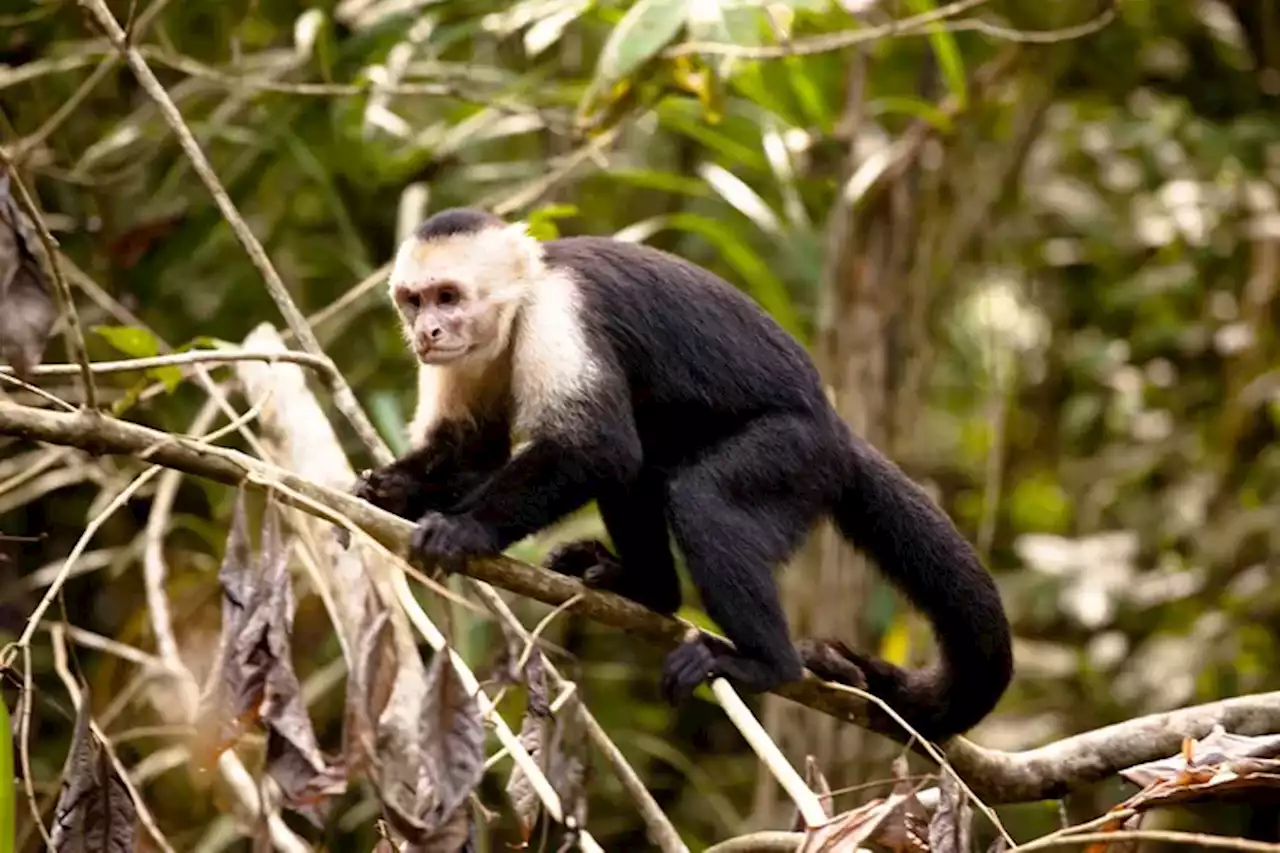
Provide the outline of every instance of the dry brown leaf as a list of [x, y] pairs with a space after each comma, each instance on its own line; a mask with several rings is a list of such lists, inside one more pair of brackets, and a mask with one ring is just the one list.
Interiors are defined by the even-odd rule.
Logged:
[[586, 786], [589, 769], [585, 759], [585, 733], [580, 726], [574, 705], [579, 700], [575, 698], [567, 704], [555, 722], [547, 759], [547, 778], [560, 800], [563, 813], [567, 818], [572, 817], [580, 827], [587, 824], [587, 807]]
[[472, 826], [466, 802], [464, 802], [444, 821], [419, 842], [407, 844], [404, 853], [457, 853], [472, 848]]
[[[549, 760], [548, 741], [552, 728], [552, 720], [547, 699], [546, 681], [540, 654], [534, 653], [524, 671], [527, 695], [526, 711], [522, 723], [519, 740], [544, 775], [548, 772]], [[505, 789], [522, 831], [522, 840], [528, 842], [539, 813], [540, 801], [526, 773], [516, 764], [512, 769]]]
[[928, 848], [935, 853], [965, 853], [969, 851], [972, 814], [970, 803], [951, 772], [944, 770], [940, 773], [939, 786], [939, 803], [928, 823]]
[[32, 369], [40, 363], [56, 318], [56, 310], [45, 273], [38, 259], [45, 255], [28, 221], [13, 198], [10, 176], [4, 173], [0, 178], [0, 354], [9, 362], [20, 377], [28, 378]]
[[389, 702], [397, 671], [397, 662], [389, 611], [381, 606], [371, 592], [365, 606], [366, 622], [357, 641], [352, 669], [348, 677], [343, 738], [345, 760], [351, 774], [368, 774], [376, 762], [376, 722]]
[[292, 663], [291, 642], [294, 605], [290, 573], [287, 566], [288, 550], [280, 535], [278, 506], [272, 501], [265, 506], [259, 554], [255, 560], [247, 532], [244, 489], [238, 497], [219, 578], [223, 589], [223, 622], [218, 654], [205, 707], [214, 717], [217, 742], [211, 745], [210, 758], [232, 745], [249, 725], [260, 722], [267, 730], [267, 772], [281, 789], [283, 804], [321, 825], [330, 798], [346, 789], [346, 770], [323, 756], [301, 696], [301, 687]]
[[1218, 725], [1204, 738], [1198, 741], [1187, 740], [1182, 751], [1176, 755], [1136, 765], [1120, 771], [1122, 777], [1140, 787], [1146, 787], [1154, 782], [1171, 780], [1188, 771], [1216, 766], [1233, 759], [1250, 758], [1271, 758], [1280, 755], [1280, 735], [1249, 736], [1226, 733], [1223, 727]]
[[893, 793], [886, 799], [877, 799], [858, 808], [837, 816], [825, 824], [807, 830], [798, 853], [853, 853], [874, 837], [884, 822], [905, 805], [909, 797], [900, 793]]
[[55, 807], [51, 849], [59, 853], [133, 853], [136, 823], [136, 810], [123, 781], [116, 772], [107, 753], [90, 730], [87, 691], [83, 694], [58, 800]]
[[[822, 809], [828, 820], [834, 816], [834, 801], [830, 787], [821, 770], [815, 757], [811, 755], [806, 755], [804, 779], [807, 787], [817, 795]], [[802, 832], [807, 825], [803, 815], [797, 807], [794, 815], [791, 830], [795, 832]]]
[[478, 704], [474, 695], [467, 691], [458, 676], [446, 648], [435, 653], [428, 669], [421, 719], [422, 729], [422, 763], [420, 786], [433, 792], [435, 822], [453, 814], [479, 783], [483, 775], [485, 731]]

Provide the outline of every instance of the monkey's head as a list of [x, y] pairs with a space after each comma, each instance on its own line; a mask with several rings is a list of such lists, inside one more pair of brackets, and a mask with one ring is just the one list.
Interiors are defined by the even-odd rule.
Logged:
[[402, 320], [406, 340], [422, 364], [445, 365], [468, 361], [485, 362], [495, 358], [507, 348], [513, 323], [524, 294], [542, 269], [542, 252], [537, 240], [527, 234], [524, 224], [509, 224], [494, 215], [471, 209], [448, 209], [429, 217], [400, 247], [389, 279], [390, 293]]

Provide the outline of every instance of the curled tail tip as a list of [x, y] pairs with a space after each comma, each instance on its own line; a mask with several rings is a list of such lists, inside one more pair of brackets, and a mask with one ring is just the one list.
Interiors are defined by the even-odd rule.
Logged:
[[[1012, 680], [1012, 660], [1005, 665], [996, 658], [989, 665], [968, 671], [966, 680], [957, 680], [956, 673], [944, 663], [926, 669], [908, 670], [853, 650], [839, 640], [805, 640], [797, 645], [806, 668], [820, 678], [867, 691], [882, 701], [904, 720], [921, 736], [929, 740], [940, 741], [966, 732], [992, 712]], [[872, 707], [868, 715], [877, 728], [887, 732], [899, 727], [900, 723], [878, 707]]]

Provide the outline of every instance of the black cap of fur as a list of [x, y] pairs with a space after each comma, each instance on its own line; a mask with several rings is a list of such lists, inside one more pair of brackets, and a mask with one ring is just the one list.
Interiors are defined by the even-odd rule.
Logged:
[[418, 226], [414, 233], [417, 238], [424, 241], [458, 235], [475, 234], [487, 228], [500, 227], [506, 223], [500, 217], [484, 211], [468, 208], [451, 208], [439, 212], [431, 216]]

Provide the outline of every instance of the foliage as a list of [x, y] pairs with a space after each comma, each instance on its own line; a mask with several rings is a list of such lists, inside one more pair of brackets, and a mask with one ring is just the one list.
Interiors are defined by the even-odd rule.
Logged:
[[[320, 313], [388, 260], [399, 236], [428, 210], [469, 203], [528, 218], [540, 237], [593, 232], [649, 242], [707, 266], [750, 293], [786, 327], [811, 344], [820, 334], [832, 215], [846, 197], [863, 223], [883, 221], [904, 198], [914, 205], [906, 248], [917, 279], [889, 278], [884, 299], [917, 286], [929, 295], [915, 318], [886, 315], [885, 324], [925, 323], [931, 345], [916, 418], [900, 427], [903, 462], [987, 551], [1019, 634], [1019, 676], [1007, 701], [973, 737], [986, 745], [1019, 748], [1144, 712], [1280, 686], [1277, 493], [1280, 488], [1280, 204], [1278, 24], [1269, 4], [1122, 2], [1117, 21], [1090, 36], [1017, 41], [1009, 33], [1079, 26], [1104, 4], [1000, 2], [854, 47], [810, 52], [802, 46], [940, 8], [932, 3], [527, 0], [179, 3], [109, 4], [157, 74], [336, 364], [394, 448], [413, 404], [410, 362], [378, 283], [338, 312]], [[47, 0], [0, 19], [0, 139], [73, 269], [68, 275], [96, 362], [240, 340], [279, 310], [155, 106], [121, 62], [88, 84], [110, 49], [74, 2]], [[656, 699], [657, 653], [613, 632], [560, 616], [548, 635], [570, 652], [585, 699], [694, 849], [736, 833], [749, 811], [758, 764], [712, 704], [698, 701], [674, 714]], [[11, 443], [0, 460], [0, 527], [5, 539], [3, 629], [15, 635], [82, 531], [138, 468]], [[126, 694], [174, 691], [99, 644], [76, 651], [101, 726], [124, 743], [121, 756], [170, 839], [194, 850], [222, 809], [185, 762], [141, 764], [170, 742], [160, 731], [172, 720]], [[219, 574], [236, 500], [233, 490], [186, 478], [163, 544], [183, 654], [201, 674], [213, 668], [219, 643]], [[146, 534], [145, 490], [99, 529], [63, 594], [70, 623], [134, 649], [152, 649], [140, 567]], [[345, 709], [327, 674], [340, 653], [316, 596], [299, 596], [292, 637], [293, 673], [313, 727], [301, 747], [318, 774], [321, 750], [336, 752]], [[186, 433], [205, 398], [186, 371], [99, 375], [101, 398], [126, 418]], [[37, 641], [29, 773], [48, 802], [78, 728], [46, 648]], [[635, 849], [648, 843], [618, 783], [604, 772], [589, 787], [593, 831], [607, 849]], [[367, 798], [352, 791], [323, 831], [334, 849], [371, 849], [377, 841]], [[831, 605], [877, 626], [903, 656], [930, 654], [902, 637], [899, 602], [881, 594]], [[505, 643], [497, 626], [456, 609], [450, 634], [465, 659], [488, 662]], [[687, 39], [768, 51], [785, 39], [801, 49], [764, 60], [671, 49]], [[1004, 814], [1018, 837], [1057, 826], [1053, 808], [1027, 807]], [[598, 523], [589, 511], [521, 548], [530, 555]], [[1070, 805], [1089, 816], [1123, 798], [1111, 791], [1081, 793]], [[75, 376], [40, 375], [41, 387], [76, 400]], [[1222, 829], [1259, 831], [1262, 817], [1218, 816]], [[908, 169], [891, 170], [892, 142], [913, 139]], [[511, 839], [530, 838], [531, 807], [506, 823]], [[24, 850], [40, 846], [28, 814], [18, 809]], [[292, 709], [270, 731], [297, 745]], [[342, 435], [357, 469], [373, 461], [353, 437]], [[558, 738], [526, 715], [530, 745]], [[47, 406], [29, 392], [5, 386], [15, 399]], [[872, 236], [854, 247], [873, 263]], [[55, 336], [43, 361], [63, 359]]]

